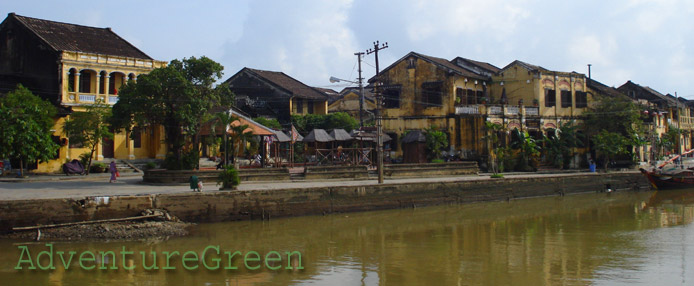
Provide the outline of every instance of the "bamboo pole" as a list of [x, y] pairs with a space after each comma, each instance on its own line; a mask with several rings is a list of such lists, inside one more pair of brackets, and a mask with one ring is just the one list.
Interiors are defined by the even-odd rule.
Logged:
[[143, 216], [129, 217], [126, 218], [110, 219], [87, 221], [76, 222], [56, 224], [43, 225], [23, 227], [13, 227], [12, 230], [15, 231], [33, 230], [37, 229], [48, 228], [62, 227], [67, 226], [80, 225], [101, 223], [108, 222], [117, 222], [139, 220], [158, 217], [164, 216], [162, 215], [147, 215]]

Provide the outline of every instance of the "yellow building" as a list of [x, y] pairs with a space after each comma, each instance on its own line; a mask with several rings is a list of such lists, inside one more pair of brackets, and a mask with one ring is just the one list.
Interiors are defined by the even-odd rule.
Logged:
[[[339, 95], [330, 101], [328, 108], [329, 113], [340, 112], [344, 112], [358, 120], [360, 119], [360, 105], [361, 95], [358, 87], [349, 87], [342, 90]], [[372, 91], [373, 87], [369, 86], [370, 87], [364, 87], [364, 97], [363, 108], [364, 112], [361, 116], [364, 122], [372, 122], [375, 118], [373, 111], [376, 107], [376, 105]]]
[[[393, 152], [390, 156], [400, 156], [402, 153], [399, 140], [407, 130], [422, 130], [435, 126], [448, 135], [450, 148], [455, 150], [470, 151], [478, 151], [483, 147], [480, 141], [484, 120], [476, 109], [477, 115], [460, 113], [460, 105], [470, 106], [489, 101], [489, 93], [488, 86], [491, 80], [490, 76], [493, 72], [476, 65], [479, 70], [468, 68], [456, 64], [456, 60], [450, 61], [440, 58], [428, 56], [414, 52], [410, 52], [406, 55], [382, 71], [378, 78], [372, 78], [369, 82], [377, 82], [382, 84], [378, 91], [384, 96], [383, 109], [383, 131], [395, 140], [391, 143]], [[487, 67], [496, 68], [489, 64], [484, 63]]]
[[244, 68], [224, 82], [236, 96], [236, 107], [254, 118], [258, 117], [273, 118], [284, 124], [289, 123], [291, 115], [328, 114], [328, 96], [322, 91], [307, 85], [281, 72], [267, 71], [248, 68]]
[[[113, 105], [118, 101], [118, 90], [128, 80], [136, 81], [138, 76], [157, 68], [165, 66], [166, 62], [156, 61], [113, 32], [110, 28], [97, 28], [57, 22], [21, 16], [11, 13], [0, 25], [0, 40], [3, 44], [0, 49], [0, 79], [3, 83], [1, 92], [6, 92], [21, 83], [36, 94], [58, 106], [60, 117], [56, 119], [53, 131], [53, 139], [62, 145], [54, 161], [38, 164], [36, 172], [57, 172], [67, 160], [75, 159], [89, 150], [70, 144], [61, 128], [71, 112], [84, 111], [85, 106], [100, 101]], [[160, 129], [146, 130], [135, 128], [133, 135], [116, 132], [113, 140], [107, 140], [98, 146], [94, 159], [100, 160], [109, 158], [126, 159], [163, 157], [165, 153], [164, 146], [160, 143], [163, 136]]]
[[[500, 99], [506, 106], [503, 115], [516, 115], [506, 118], [505, 125], [509, 129], [520, 128], [540, 137], [540, 133], [547, 129], [555, 129], [565, 122], [581, 120], [580, 116], [588, 109], [588, 103], [592, 101], [592, 97], [587, 88], [587, 79], [584, 74], [573, 72], [565, 72], [553, 71], [520, 61], [515, 61], [501, 69], [493, 78], [492, 96]], [[492, 116], [492, 122], [500, 119]]]

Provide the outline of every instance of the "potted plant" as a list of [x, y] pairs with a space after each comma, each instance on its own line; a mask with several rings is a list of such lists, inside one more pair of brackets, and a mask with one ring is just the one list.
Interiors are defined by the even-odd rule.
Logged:
[[537, 99], [533, 99], [533, 106], [536, 107], [539, 105], [539, 100]]
[[217, 185], [221, 184], [222, 186], [219, 190], [235, 190], [238, 185], [240, 184], [240, 180], [238, 172], [232, 165], [227, 165], [219, 174], [217, 180]]

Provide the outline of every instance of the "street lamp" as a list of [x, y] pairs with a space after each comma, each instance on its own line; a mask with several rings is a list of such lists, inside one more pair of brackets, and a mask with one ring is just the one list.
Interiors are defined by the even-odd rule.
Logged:
[[337, 83], [342, 81], [360, 85], [359, 86], [360, 92], [360, 98], [359, 105], [360, 111], [359, 113], [360, 127], [364, 127], [363, 117], [363, 113], [364, 93], [364, 89], [361, 76], [360, 75], [359, 80], [358, 82], [347, 80], [342, 79], [332, 76], [331, 76], [329, 80], [332, 83]]

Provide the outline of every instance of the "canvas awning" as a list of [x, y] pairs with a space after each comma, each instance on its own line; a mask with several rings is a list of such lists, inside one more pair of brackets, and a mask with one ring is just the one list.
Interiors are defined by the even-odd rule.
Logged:
[[[350, 134], [353, 139], [354, 139], [362, 141], [371, 141], [376, 142], [377, 140], [377, 134], [373, 132], [359, 131], [355, 130]], [[387, 142], [392, 140], [392, 138], [388, 135], [384, 133], [383, 135], [382, 133], [382, 138], [383, 142]]]
[[333, 129], [335, 130], [331, 131], [330, 136], [334, 138], [336, 142], [337, 141], [348, 141], [354, 139], [349, 135], [351, 134], [347, 133], [344, 129]]
[[321, 129], [313, 129], [308, 135], [304, 137], [302, 141], [305, 142], [330, 142], [334, 141], [334, 138], [328, 134], [325, 130]]
[[426, 142], [426, 138], [424, 134], [420, 131], [418, 130], [415, 130], [408, 132], [406, 136], [402, 138], [402, 143], [405, 144], [416, 142]]
[[291, 140], [291, 138], [281, 131], [277, 130], [274, 130], [275, 136], [278, 142], [282, 142], [282, 143], [286, 142], [290, 142]]

